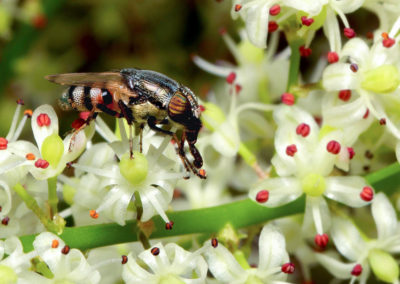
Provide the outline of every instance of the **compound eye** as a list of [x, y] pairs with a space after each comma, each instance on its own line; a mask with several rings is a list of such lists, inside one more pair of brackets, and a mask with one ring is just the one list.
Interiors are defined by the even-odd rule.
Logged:
[[169, 117], [170, 115], [171, 117], [171, 118], [183, 116], [187, 111], [189, 103], [188, 100], [185, 95], [178, 91], [172, 97], [168, 106]]

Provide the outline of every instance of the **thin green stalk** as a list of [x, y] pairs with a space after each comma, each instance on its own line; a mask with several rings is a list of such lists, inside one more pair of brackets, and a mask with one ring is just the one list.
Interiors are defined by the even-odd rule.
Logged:
[[304, 40], [300, 39], [292, 40], [289, 44], [291, 51], [290, 60], [289, 73], [287, 87], [287, 91], [290, 92], [291, 87], [297, 84], [298, 82], [299, 71], [300, 65], [300, 55], [299, 48], [304, 44]]
[[[187, 234], [212, 234], [218, 232], [229, 222], [235, 228], [241, 228], [264, 223], [271, 220], [304, 212], [305, 200], [304, 196], [291, 203], [275, 208], [268, 208], [260, 205], [249, 199], [242, 200], [219, 206], [201, 209], [173, 212], [168, 214], [169, 219], [174, 221], [174, 225], [173, 230], [165, 230], [165, 223], [159, 215], [151, 219], [155, 229], [150, 238], [159, 238], [186, 235]], [[65, 228], [63, 232], [60, 236], [69, 246], [83, 250], [104, 246], [128, 242], [138, 241], [137, 221], [129, 221], [124, 227], [117, 224], [106, 224], [69, 228]], [[391, 192], [400, 186], [400, 165], [396, 163], [388, 167], [366, 177], [367, 182], [371, 184], [376, 191], [380, 191]], [[33, 249], [32, 243], [36, 235], [34, 235], [20, 237], [25, 251], [29, 251]]]
[[51, 221], [56, 214], [57, 214], [58, 210], [57, 205], [58, 207], [58, 203], [57, 188], [57, 176], [48, 179], [48, 202], [50, 210], [49, 214]]

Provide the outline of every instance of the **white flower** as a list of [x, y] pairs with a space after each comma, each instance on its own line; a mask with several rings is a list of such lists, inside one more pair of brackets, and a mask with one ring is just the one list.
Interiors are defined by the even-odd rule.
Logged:
[[49, 279], [49, 283], [60, 283], [64, 281], [66, 283], [99, 283], [100, 279], [100, 275], [98, 271], [93, 269], [86, 260], [82, 253], [76, 249], [71, 249], [65, 245], [64, 241], [52, 233], [44, 232], [37, 236], [33, 244], [35, 251], [46, 264], [54, 276], [52, 279]]
[[279, 177], [267, 178], [254, 185], [249, 193], [250, 197], [261, 205], [268, 207], [274, 207], [289, 203], [304, 194], [306, 195], [306, 206], [303, 229], [308, 231], [309, 226], [313, 224], [317, 232], [316, 241], [317, 245], [325, 247], [327, 238], [321, 243], [319, 239], [328, 229], [330, 225], [330, 215], [327, 202], [323, 196], [353, 207], [361, 207], [369, 204], [373, 197], [373, 190], [368, 186], [363, 178], [358, 176], [330, 176], [335, 166], [346, 170], [350, 159], [350, 154], [344, 142], [343, 134], [340, 130], [327, 126], [320, 129], [311, 115], [294, 106], [282, 106], [274, 114], [278, 127], [276, 133], [275, 142], [276, 154], [271, 161]]
[[360, 283], [365, 283], [369, 277], [371, 268], [377, 278], [385, 282], [395, 283], [399, 283], [399, 265], [392, 255], [400, 253], [400, 224], [397, 219], [395, 210], [386, 196], [382, 193], [378, 193], [375, 197], [371, 207], [372, 213], [377, 229], [378, 235], [376, 239], [367, 239], [364, 234], [361, 234], [357, 228], [350, 220], [342, 218], [336, 218], [333, 220], [332, 233], [333, 240], [339, 252], [352, 263], [344, 263], [332, 257], [322, 254], [316, 254], [317, 259], [336, 277], [343, 279], [352, 279], [353, 282], [358, 275]]
[[177, 245], [172, 243], [168, 244], [164, 247], [161, 243], [157, 243], [155, 246], [139, 254], [136, 259], [132, 254], [128, 254], [128, 261], [123, 267], [122, 278], [126, 283], [151, 284], [160, 284], [164, 283], [177, 284], [181, 283], [200, 284], [205, 283], [205, 279], [207, 274], [207, 265], [202, 256], [197, 253], [193, 253], [186, 251]]
[[[206, 249], [204, 253], [209, 269], [215, 278], [222, 283], [238, 284], [241, 283], [286, 283], [287, 274], [281, 272], [287, 268], [295, 268], [292, 264], [288, 263], [289, 257], [285, 247], [285, 240], [282, 234], [278, 232], [273, 225], [263, 226], [259, 240], [259, 262], [257, 268], [252, 268], [247, 263], [247, 267], [242, 267], [243, 263], [239, 263], [231, 252], [221, 244], [213, 245], [205, 244]], [[294, 271], [289, 271], [285, 273], [291, 273]]]

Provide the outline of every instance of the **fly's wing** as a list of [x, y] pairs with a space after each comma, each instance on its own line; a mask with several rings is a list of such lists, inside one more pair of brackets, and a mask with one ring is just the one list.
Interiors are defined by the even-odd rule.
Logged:
[[69, 73], [53, 75], [49, 75], [45, 77], [49, 81], [57, 84], [71, 86], [79, 86], [97, 88], [104, 88], [108, 90], [113, 94], [117, 93], [123, 95], [137, 97], [138, 95], [130, 89], [128, 87], [125, 79], [120, 72], [102, 72], [100, 73]]

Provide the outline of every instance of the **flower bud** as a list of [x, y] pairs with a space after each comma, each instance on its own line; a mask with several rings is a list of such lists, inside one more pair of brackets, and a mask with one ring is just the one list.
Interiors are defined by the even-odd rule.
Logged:
[[133, 158], [130, 158], [129, 154], [124, 155], [121, 159], [119, 165], [120, 171], [123, 177], [129, 181], [132, 185], [138, 185], [146, 179], [148, 172], [148, 163], [147, 159], [145, 155], [139, 152], [135, 151], [133, 154]]
[[321, 196], [324, 192], [326, 188], [326, 184], [325, 180], [321, 175], [312, 173], [304, 177], [301, 183], [302, 187], [304, 193], [310, 196], [316, 197]]
[[54, 134], [47, 137], [46, 138], [43, 142], [41, 149], [42, 158], [47, 161], [48, 161], [50, 165], [54, 168], [57, 167], [58, 163], [59, 163], [64, 152], [64, 145], [62, 139], [56, 134]]
[[369, 254], [368, 259], [372, 269], [377, 278], [385, 282], [394, 283], [399, 277], [399, 266], [393, 256], [386, 252], [378, 249], [373, 249]]
[[390, 93], [396, 90], [400, 84], [400, 74], [398, 69], [393, 65], [383, 65], [376, 68], [365, 72], [363, 80], [361, 84], [362, 88], [369, 90], [376, 93]]
[[5, 265], [0, 265], [0, 278], [2, 283], [17, 283], [18, 277], [14, 270], [10, 267]]

